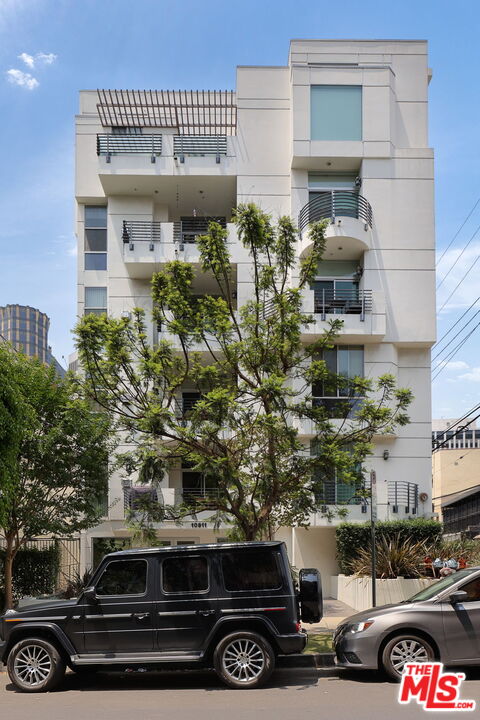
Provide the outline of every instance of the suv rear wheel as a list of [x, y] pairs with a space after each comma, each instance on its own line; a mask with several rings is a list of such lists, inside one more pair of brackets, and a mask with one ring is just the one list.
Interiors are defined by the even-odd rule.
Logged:
[[10, 679], [17, 688], [24, 692], [44, 692], [52, 690], [60, 684], [64, 676], [66, 665], [55, 646], [46, 640], [39, 638], [28, 638], [20, 641], [13, 647], [8, 656], [7, 668]]
[[386, 645], [382, 654], [382, 664], [384, 669], [391, 679], [399, 682], [406, 663], [421, 663], [435, 660], [435, 654], [432, 647], [424, 638], [411, 634], [404, 634], [392, 638]]
[[214, 653], [214, 665], [217, 675], [229, 686], [235, 688], [255, 688], [265, 684], [273, 672], [275, 665], [275, 655], [269, 642], [262, 636], [256, 633], [243, 631], [228, 635], [220, 641]]

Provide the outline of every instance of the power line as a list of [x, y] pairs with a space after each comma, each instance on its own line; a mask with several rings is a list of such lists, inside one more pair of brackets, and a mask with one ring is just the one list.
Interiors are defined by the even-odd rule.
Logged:
[[479, 231], [480, 229], [480, 224], [474, 232], [460, 254], [455, 261], [448, 271], [443, 277], [439, 284], [437, 284], [437, 290], [439, 289], [445, 280], [449, 275], [459, 261], [471, 243]]
[[[462, 278], [455, 288], [450, 294], [447, 299], [443, 304], [437, 314], [440, 313], [460, 286], [471, 271], [480, 258], [480, 255], [478, 255], [467, 271]], [[480, 225], [479, 228], [480, 230]]]
[[447, 332], [437, 341], [433, 347], [437, 346], [438, 345], [447, 337], [463, 318], [472, 308], [480, 299], [480, 296], [476, 298], [476, 299], [462, 315], [459, 319], [455, 321]]
[[438, 266], [445, 255], [467, 222], [473, 213], [480, 202], [480, 196], [475, 203], [473, 207], [457, 231], [447, 247], [443, 252], [436, 264], [436, 268]]
[[480, 321], [456, 347], [455, 347], [447, 358], [439, 362], [432, 372], [437, 372], [432, 378], [432, 382], [436, 379], [441, 372], [445, 369], [447, 363], [452, 359], [471, 336], [480, 325]]
[[[442, 436], [449, 432], [453, 427], [458, 426], [458, 430], [461, 431], [463, 430], [465, 426], [459, 426], [462, 421], [466, 419], [474, 412], [480, 409], [480, 404], [479, 404], [468, 411], [460, 418], [454, 421], [443, 431], [440, 432]], [[436, 431], [439, 432], [441, 431]]]
[[[459, 331], [453, 337], [447, 344], [447, 345], [432, 357], [432, 361], [433, 361], [445, 352], [445, 351], [451, 344], [463, 331], [473, 320], [480, 312], [480, 308], [472, 317], [471, 319], [467, 321]], [[456, 324], [457, 326], [459, 321], [458, 320]], [[451, 328], [455, 327], [455, 325]]]
[[[470, 419], [470, 421], [461, 427], [448, 438], [441, 443], [442, 444], [437, 445], [432, 449], [432, 453], [433, 453], [440, 449], [453, 439], [455, 437], [462, 432], [477, 419], [480, 417], [480, 414]], [[474, 409], [479, 410], [480, 406], [479, 406]], [[471, 412], [475, 410], [469, 411]]]

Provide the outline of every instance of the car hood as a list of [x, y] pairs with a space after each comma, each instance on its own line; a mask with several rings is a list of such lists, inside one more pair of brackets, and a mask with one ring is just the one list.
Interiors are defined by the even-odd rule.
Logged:
[[341, 625], [356, 623], [398, 611], [404, 611], [414, 603], [401, 602], [403, 603], [391, 604], [368, 609], [347, 617]]
[[65, 599], [51, 598], [25, 598], [19, 602], [18, 607], [13, 611], [17, 615], [21, 615], [25, 613], [34, 614], [40, 613], [44, 610], [59, 609], [65, 609], [77, 606], [78, 598]]

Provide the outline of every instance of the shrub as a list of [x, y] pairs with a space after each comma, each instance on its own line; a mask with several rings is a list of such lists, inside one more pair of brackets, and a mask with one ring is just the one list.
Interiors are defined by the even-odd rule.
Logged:
[[[380, 521], [376, 525], [376, 531], [377, 543], [383, 538], [398, 538], [400, 542], [411, 542], [416, 543], [425, 542], [426, 546], [431, 546], [441, 541], [442, 529], [442, 524], [437, 521], [418, 518], [413, 520]], [[371, 526], [369, 522], [358, 524], [345, 522], [339, 525], [336, 530], [337, 556], [339, 572], [348, 575], [354, 572], [352, 564], [357, 557], [360, 550], [369, 548], [371, 543]]]
[[[17, 553], [13, 565], [13, 591], [15, 600], [25, 596], [34, 596], [54, 593], [56, 588], [59, 566], [59, 550], [56, 544], [46, 549], [26, 548], [21, 550]], [[5, 551], [0, 548], [0, 596], [3, 596], [3, 572]]]
[[[398, 535], [394, 536], [383, 535], [376, 542], [376, 578], [395, 578], [399, 576], [410, 578], [421, 577], [423, 568], [422, 562], [429, 549], [426, 541], [415, 542], [411, 539], [404, 539]], [[371, 545], [360, 548], [351, 563], [351, 567], [354, 573], [363, 576], [371, 576]]]

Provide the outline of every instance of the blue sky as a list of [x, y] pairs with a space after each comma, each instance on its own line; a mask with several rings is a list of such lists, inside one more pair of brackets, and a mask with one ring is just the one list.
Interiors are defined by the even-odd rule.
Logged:
[[[59, 360], [74, 349], [70, 331], [75, 321], [75, 264], [73, 226], [73, 131], [79, 88], [234, 88], [237, 64], [286, 64], [290, 38], [427, 38], [434, 77], [430, 87], [430, 141], [436, 151], [436, 226], [439, 252], [449, 243], [480, 195], [479, 128], [480, 100], [478, 83], [480, 6], [476, 1], [406, 0], [396, 3], [343, 0], [341, 4], [316, 0], [244, 0], [240, 3], [214, 0], [39, 0], [0, 0], [0, 164], [0, 304], [17, 302], [38, 307], [51, 317], [50, 341]], [[456, 417], [480, 401], [480, 327], [434, 382], [434, 417]], [[480, 293], [480, 260], [439, 316], [438, 337], [452, 325]], [[480, 253], [480, 231], [439, 289], [439, 308]], [[439, 265], [440, 277], [451, 267], [480, 222], [480, 203]]]

